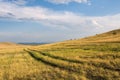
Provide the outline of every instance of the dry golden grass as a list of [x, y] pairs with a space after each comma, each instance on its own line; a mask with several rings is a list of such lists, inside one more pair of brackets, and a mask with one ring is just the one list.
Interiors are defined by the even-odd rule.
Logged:
[[120, 30], [117, 30], [98, 35], [76, 40], [72, 40], [51, 44], [49, 44], [37, 46], [30, 46], [20, 45], [12, 43], [0, 43], [0, 80], [120, 80]]

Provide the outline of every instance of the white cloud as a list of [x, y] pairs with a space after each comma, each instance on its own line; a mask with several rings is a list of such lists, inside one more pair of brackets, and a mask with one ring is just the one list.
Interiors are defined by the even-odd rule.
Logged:
[[28, 2], [32, 0], [27, 1], [29, 0], [0, 0], [2, 2], [6, 2], [13, 3], [19, 5], [24, 5]]
[[89, 1], [87, 0], [46, 0], [49, 2], [57, 4], [67, 4], [71, 2], [82, 3], [87, 3]]
[[92, 23], [97, 26], [100, 27], [105, 27], [103, 26], [96, 21], [97, 20], [92, 20]]
[[88, 16], [78, 15], [74, 13], [70, 12], [58, 12], [41, 7], [31, 7], [23, 6], [19, 6], [15, 4], [1, 1], [0, 4], [0, 17], [2, 18], [6, 18], [18, 20], [24, 21], [25, 20], [36, 21], [40, 23], [41, 24], [51, 27], [68, 30], [73, 32], [74, 33], [75, 31], [77, 35], [80, 32], [84, 32], [86, 33], [88, 31], [92, 33], [104, 31], [113, 29], [118, 28], [120, 28], [120, 14], [104, 16], [96, 17]]
[[0, 17], [7, 18], [17, 19], [20, 20], [26, 20], [37, 21], [43, 24], [53, 26], [57, 26], [55, 27], [59, 26], [70, 27], [74, 27], [87, 26], [91, 24], [96, 26], [97, 27], [103, 26], [105, 27], [110, 26], [108, 27], [112, 26], [116, 26], [120, 25], [120, 14], [113, 15], [109, 16], [95, 17], [86, 16], [78, 15], [74, 13], [70, 12], [58, 12], [41, 7], [32, 7], [22, 6], [22, 7], [15, 4], [3, 2], [0, 2]]
[[13, 3], [20, 5], [23, 5], [27, 3], [27, 0], [12, 0], [12, 4]]

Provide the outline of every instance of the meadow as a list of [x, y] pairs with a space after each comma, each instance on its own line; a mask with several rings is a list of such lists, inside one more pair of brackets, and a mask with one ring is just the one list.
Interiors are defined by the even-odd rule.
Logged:
[[0, 80], [120, 80], [120, 30], [116, 30], [101, 34], [97, 34], [96, 36], [87, 37], [82, 39], [72, 40], [50, 44], [32, 46], [28, 45], [22, 45], [7, 43], [0, 43]]

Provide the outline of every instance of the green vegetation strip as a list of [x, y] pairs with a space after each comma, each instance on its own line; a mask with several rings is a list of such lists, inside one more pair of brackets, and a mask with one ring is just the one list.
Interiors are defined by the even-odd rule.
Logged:
[[[114, 68], [112, 65], [111, 67], [109, 63], [101, 62], [95, 63], [97, 62], [92, 61], [88, 62], [90, 61], [82, 61], [84, 60], [80, 61], [81, 60], [68, 59], [63, 57], [57, 56], [47, 53], [41, 52], [42, 51], [30, 50], [36, 52], [37, 52], [43, 55], [54, 59], [66, 61], [72, 63], [79, 63], [83, 65], [84, 64], [86, 64], [90, 66], [91, 65], [95, 67], [97, 67], [102, 68], [114, 71], [120, 71], [120, 69], [118, 68]], [[113, 55], [112, 55], [113, 57], [115, 56]], [[109, 55], [108, 54], [108, 56], [109, 56]]]
[[75, 63], [79, 63], [84, 64], [84, 61], [74, 60], [76, 59], [72, 60], [74, 59], [68, 59], [63, 57], [57, 56], [47, 53], [39, 51], [33, 50], [31, 50], [37, 52], [45, 56], [47, 56], [52, 58], [61, 60], [70, 62]]
[[27, 52], [32, 56], [35, 60], [40, 61], [46, 64], [47, 65], [54, 66], [52, 67], [57, 67], [61, 69], [68, 70], [70, 72], [83, 73], [80, 71], [82, 71], [80, 67], [82, 66], [80, 65], [78, 65], [74, 63], [72, 65], [71, 63], [60, 60], [59, 60], [46, 56], [43, 55], [38, 53], [38, 52], [33, 51], [29, 50], [24, 50]]

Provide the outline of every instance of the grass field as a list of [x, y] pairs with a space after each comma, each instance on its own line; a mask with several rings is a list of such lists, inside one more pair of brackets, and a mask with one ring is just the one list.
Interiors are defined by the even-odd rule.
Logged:
[[120, 80], [120, 29], [116, 30], [101, 34], [95, 36], [87, 37], [82, 39], [74, 40], [69, 40], [67, 41], [50, 44], [33, 46], [29, 46], [21, 45], [10, 43], [0, 43], [0, 80]]

